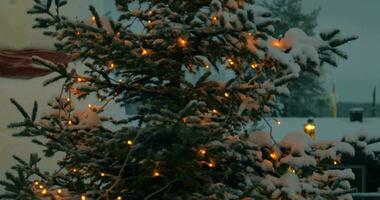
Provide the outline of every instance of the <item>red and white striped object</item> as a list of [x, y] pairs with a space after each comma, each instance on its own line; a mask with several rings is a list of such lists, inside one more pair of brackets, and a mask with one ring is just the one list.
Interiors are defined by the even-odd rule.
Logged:
[[34, 65], [32, 62], [32, 56], [38, 56], [44, 59], [51, 61], [55, 63], [59, 63], [66, 64], [70, 62], [70, 57], [63, 53], [51, 50], [31, 49], [26, 50], [0, 50], [0, 77], [15, 78], [22, 78], [26, 79], [46, 75], [52, 72], [49, 69]]

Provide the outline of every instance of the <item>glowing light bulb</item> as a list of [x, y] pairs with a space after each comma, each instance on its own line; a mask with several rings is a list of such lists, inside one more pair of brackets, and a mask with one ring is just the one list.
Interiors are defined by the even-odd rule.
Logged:
[[212, 113], [217, 114], [218, 114], [218, 112], [215, 108], [214, 110], [213, 108]]
[[181, 37], [179, 38], [178, 39], [178, 45], [183, 48], [187, 46], [188, 42], [187, 40]]
[[151, 54], [151, 50], [146, 49], [142, 49], [141, 54], [142, 56], [146, 56]]
[[123, 197], [119, 196], [118, 195], [117, 200], [122, 200], [122, 198]]
[[278, 157], [276, 153], [275, 152], [271, 152], [273, 153], [270, 153], [270, 157], [274, 160], [277, 160]]
[[62, 192], [62, 189], [58, 189], [57, 192], [59, 194], [63, 193]]
[[208, 69], [209, 69], [209, 65], [205, 65], [205, 68]]
[[275, 121], [277, 125], [281, 125], [281, 121], [279, 119], [275, 119]]
[[132, 140], [128, 140], [127, 143], [128, 145], [132, 145], [133, 143], [133, 141]]
[[225, 92], [227, 93], [224, 93], [225, 98], [226, 97], [229, 97], [230, 96], [229, 93]]
[[39, 185], [39, 183], [40, 182], [36, 181], [35, 180], [34, 185]]
[[212, 168], [216, 167], [215, 166], [214, 162], [210, 161], [212, 162], [208, 163], [208, 167]]
[[88, 108], [92, 108], [92, 105], [90, 104], [88, 104]]
[[69, 102], [72, 100], [70, 98], [66, 98], [66, 101]]
[[94, 16], [92, 16], [92, 23], [95, 23], [96, 21], [96, 17]]
[[45, 187], [41, 185], [40, 184], [39, 188], [42, 189]]
[[81, 200], [86, 200], [86, 196], [84, 195], [82, 195], [81, 198]]
[[69, 126], [72, 125], [72, 121], [70, 119], [67, 123]]
[[203, 148], [200, 148], [198, 152], [201, 156], [205, 156], [207, 154], [207, 150], [206, 149], [202, 147]]
[[41, 193], [44, 195], [47, 193], [47, 189], [43, 189]]
[[217, 23], [218, 19], [218, 17], [216, 16], [212, 16], [211, 19], [212, 23], [215, 24]]
[[152, 176], [155, 177], [159, 177], [160, 175], [160, 174], [158, 170], [154, 170]]
[[280, 40], [273, 40], [272, 43], [273, 46], [278, 48], [282, 48], [283, 46]]
[[252, 65], [251, 63], [251, 68], [255, 69], [259, 66], [258, 65], [257, 63], [253, 63]]
[[339, 164], [338, 161], [334, 160], [333, 163], [335, 166]]
[[105, 177], [106, 175], [106, 174], [102, 172], [103, 173], [100, 173], [101, 178], [102, 177]]

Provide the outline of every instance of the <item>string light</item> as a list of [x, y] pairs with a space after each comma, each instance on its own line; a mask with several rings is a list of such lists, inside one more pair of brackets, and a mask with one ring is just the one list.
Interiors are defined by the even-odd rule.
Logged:
[[234, 65], [236, 63], [230, 58], [227, 59], [227, 60], [230, 65]]
[[70, 119], [67, 123], [69, 126], [72, 125], [72, 121]]
[[63, 193], [62, 192], [62, 189], [58, 189], [57, 192], [59, 194]]
[[272, 43], [272, 45], [278, 48], [282, 48], [282, 44], [281, 41], [276, 39], [277, 40], [273, 40]]
[[215, 167], [215, 163], [212, 161], [208, 163], [208, 167], [213, 168]]
[[86, 196], [84, 194], [81, 196], [81, 200], [86, 200]]
[[159, 171], [157, 170], [153, 170], [152, 176], [155, 177], [159, 177], [160, 175]]
[[183, 48], [187, 46], [188, 42], [187, 40], [181, 37], [179, 37], [178, 40], [178, 45]]
[[72, 100], [70, 98], [66, 98], [66, 101], [69, 102]]
[[90, 104], [88, 104], [88, 108], [92, 108], [92, 105]]
[[119, 196], [115, 199], [120, 200], [122, 200], [122, 198], [123, 197]]
[[207, 152], [206, 148], [203, 147], [199, 149], [198, 152], [201, 156], [205, 156], [207, 153]]
[[92, 23], [94, 24], [96, 21], [96, 17], [94, 16], [92, 16]]
[[106, 174], [102, 172], [103, 173], [100, 173], [101, 178], [102, 177], [105, 177], [106, 175]]
[[336, 167], [339, 163], [337, 160], [334, 160], [333, 163]]
[[251, 63], [251, 68], [255, 69], [259, 66], [258, 65], [257, 63], [253, 63], [252, 65]]
[[296, 173], [296, 170], [294, 168], [290, 167], [289, 167], [288, 171], [292, 173]]
[[85, 79], [81, 77], [77, 77], [76, 80], [76, 82], [85, 82]]
[[128, 145], [132, 145], [133, 143], [133, 141], [132, 140], [128, 140], [127, 143]]
[[39, 185], [39, 183], [40, 182], [36, 181], [35, 180], [34, 185], [38, 186], [36, 185]]
[[44, 195], [47, 193], [47, 189], [43, 189], [41, 193]]
[[40, 185], [39, 188], [42, 189], [45, 187], [42, 185]]
[[217, 114], [218, 114], [218, 112], [215, 108], [214, 110], [213, 108], [212, 113]]
[[275, 119], [275, 121], [277, 125], [281, 125], [281, 121], [279, 119]]
[[276, 153], [275, 152], [271, 152], [273, 153], [270, 153], [270, 157], [274, 160], [277, 160], [278, 157]]
[[224, 95], [225, 97], [229, 97], [229, 93], [225, 92], [227, 93], [224, 93]]
[[114, 69], [115, 68], [115, 64], [111, 61], [109, 61], [108, 64], [110, 70]]
[[142, 49], [141, 54], [142, 56], [146, 56], [151, 54], [151, 50], [146, 49]]
[[74, 173], [78, 172], [78, 169], [74, 168], [70, 171], [72, 171]]
[[209, 65], [205, 65], [205, 68], [208, 69], [209, 69]]
[[215, 24], [217, 23], [218, 19], [218, 17], [216, 16], [212, 16], [211, 19], [212, 23]]

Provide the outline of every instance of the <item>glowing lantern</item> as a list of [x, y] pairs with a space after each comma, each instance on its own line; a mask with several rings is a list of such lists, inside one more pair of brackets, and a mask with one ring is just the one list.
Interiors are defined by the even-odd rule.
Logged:
[[304, 125], [304, 132], [312, 138], [312, 140], [315, 140], [315, 136], [316, 126], [313, 119], [308, 119], [307, 123], [305, 124]]
[[283, 46], [281, 42], [282, 41], [275, 39], [277, 40], [273, 40], [272, 43], [273, 46], [278, 48], [282, 48]]

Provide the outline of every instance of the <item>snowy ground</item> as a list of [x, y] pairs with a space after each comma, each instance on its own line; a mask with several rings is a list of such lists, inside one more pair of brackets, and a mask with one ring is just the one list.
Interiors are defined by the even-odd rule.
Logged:
[[[43, 112], [47, 101], [53, 96], [58, 94], [61, 86], [58, 84], [46, 87], [42, 87], [42, 83], [47, 77], [29, 80], [13, 80], [0, 78], [0, 166], [0, 179], [4, 178], [4, 172], [7, 170], [15, 163], [11, 157], [14, 154], [21, 156], [23, 158], [28, 158], [29, 154], [36, 152], [41, 153], [40, 149], [35, 145], [30, 142], [30, 139], [22, 138], [15, 138], [11, 136], [12, 130], [6, 128], [7, 124], [22, 118], [13, 105], [10, 105], [9, 98], [14, 98], [28, 110], [30, 111], [34, 100], [38, 100], [40, 107], [40, 113]], [[366, 118], [363, 123], [352, 123], [347, 119], [339, 118], [335, 119], [327, 118], [316, 118], [315, 122], [317, 126], [317, 132], [316, 134], [317, 140], [339, 140], [346, 134], [351, 134], [363, 131], [372, 134], [380, 134], [380, 118]], [[269, 120], [273, 128], [273, 134], [276, 139], [280, 139], [289, 132], [296, 131], [303, 131], [303, 125], [307, 119], [305, 118], [285, 118], [280, 120], [282, 125], [277, 125], [274, 120]], [[50, 169], [54, 167], [55, 163], [53, 159], [44, 159], [41, 165], [42, 169]], [[92, 99], [85, 102], [82, 102], [80, 106], [84, 106], [88, 103], [94, 103]], [[113, 108], [110, 112], [119, 112], [120, 115], [123, 115], [118, 108]], [[269, 129], [264, 127], [264, 129], [269, 131]]]

